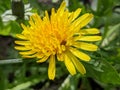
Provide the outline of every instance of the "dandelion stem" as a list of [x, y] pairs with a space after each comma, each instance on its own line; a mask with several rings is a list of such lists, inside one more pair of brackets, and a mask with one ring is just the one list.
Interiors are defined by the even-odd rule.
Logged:
[[12, 59], [4, 60], [0, 60], [0, 64], [10, 64], [17, 63], [21, 63], [22, 61], [22, 59], [20, 58], [16, 59]]

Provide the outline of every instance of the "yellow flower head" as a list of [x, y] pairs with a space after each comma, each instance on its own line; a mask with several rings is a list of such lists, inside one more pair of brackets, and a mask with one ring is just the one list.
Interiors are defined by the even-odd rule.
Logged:
[[58, 10], [56, 12], [54, 8], [52, 8], [51, 13], [51, 15], [49, 16], [47, 11], [45, 11], [45, 16], [42, 18], [37, 14], [32, 15], [30, 18], [29, 23], [31, 25], [27, 26], [26, 26], [22, 24], [23, 31], [22, 33], [17, 35], [18, 39], [19, 38], [21, 39], [14, 42], [20, 46], [18, 46], [14, 47], [18, 50], [20, 50], [20, 54], [24, 57], [28, 58], [32, 58], [34, 57], [38, 58], [37, 62], [39, 63], [44, 62], [47, 60], [49, 61], [48, 73], [49, 79], [53, 80], [55, 77], [55, 64], [56, 60], [64, 62], [66, 67], [70, 73], [72, 75], [76, 74], [76, 68], [81, 74], [85, 74], [86, 72], [85, 68], [84, 67], [79, 60], [88, 61], [90, 60], [90, 57], [86, 54], [80, 50], [95, 51], [97, 50], [97, 46], [88, 42], [91, 42], [101, 40], [101, 36], [97, 36], [97, 35], [99, 32], [99, 30], [95, 28], [86, 29], [82, 29], [84, 26], [88, 24], [93, 17], [93, 15], [89, 13], [87, 13], [83, 15], [80, 17], [78, 17], [81, 11], [81, 10], [79, 7], [76, 11], [72, 12], [69, 12], [69, 11], [65, 9], [66, 5], [67, 4], [63, 1]]

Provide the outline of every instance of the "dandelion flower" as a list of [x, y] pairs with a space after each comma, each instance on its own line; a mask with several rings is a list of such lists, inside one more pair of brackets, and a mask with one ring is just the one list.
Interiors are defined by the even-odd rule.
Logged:
[[98, 36], [99, 30], [95, 28], [83, 29], [82, 28], [88, 24], [91, 20], [93, 17], [93, 15], [89, 13], [87, 13], [79, 17], [79, 15], [81, 11], [81, 10], [79, 7], [76, 11], [72, 12], [69, 12], [66, 8], [65, 10], [66, 5], [67, 4], [63, 1], [57, 11], [53, 8], [52, 8], [50, 17], [47, 11], [45, 11], [45, 16], [42, 18], [37, 14], [32, 15], [30, 18], [29, 22], [29, 26], [24, 26], [26, 25], [22, 24], [21, 25], [23, 29], [22, 33], [15, 35], [20, 39], [15, 41], [15, 43], [19, 45], [15, 46], [15, 48], [21, 52], [19, 52], [23, 57], [28, 58], [34, 58], [34, 57], [38, 58], [37, 63], [41, 63], [47, 61], [48, 59], [49, 64], [48, 71], [48, 75], [49, 79], [53, 80], [55, 77], [55, 70], [56, 72], [55, 63], [57, 61], [63, 61], [66, 67], [70, 73], [72, 75], [76, 74], [76, 70], [78, 70], [81, 74], [85, 74], [87, 72], [86, 71], [83, 65], [80, 61], [81, 60], [86, 61], [90, 61], [90, 59], [89, 55], [85, 54], [83, 51], [83, 50], [92, 51], [96, 51], [98, 47], [95, 45], [90, 43], [92, 42], [101, 40], [101, 36]]

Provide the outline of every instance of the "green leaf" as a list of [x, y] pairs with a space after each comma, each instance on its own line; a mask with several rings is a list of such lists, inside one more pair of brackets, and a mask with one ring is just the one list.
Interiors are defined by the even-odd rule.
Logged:
[[[101, 59], [99, 65], [98, 66], [94, 66], [93, 64], [84, 63], [85, 65], [87, 74], [85, 74], [89, 77], [91, 77], [103, 83], [109, 84], [107, 83], [112, 84], [120, 84], [120, 77], [118, 73], [110, 63], [104, 59]], [[98, 70], [95, 68], [100, 67], [101, 70]]]
[[80, 76], [80, 74], [78, 74], [73, 76], [69, 75], [68, 76], [63, 82], [59, 88], [58, 90], [77, 90], [77, 86]]
[[21, 26], [15, 21], [10, 21], [12, 22], [7, 23], [7, 25], [6, 25], [1, 28], [0, 29], [0, 35], [6, 36], [10, 36], [8, 35], [15, 37], [15, 35], [21, 32], [23, 30], [19, 27]]
[[30, 86], [34, 85], [43, 80], [45, 80], [43, 79], [47, 77], [44, 75], [43, 74], [41, 78], [38, 74], [37, 77], [31, 78], [32, 79], [25, 82], [21, 83], [10, 89], [7, 90], [25, 90], [29, 88]]
[[111, 14], [114, 2], [113, 0], [98, 0], [97, 10], [97, 14], [101, 16], [106, 15], [110, 15]]
[[11, 26], [10, 25], [8, 25], [6, 26], [2, 27], [4, 28], [0, 28], [0, 35], [6, 36], [9, 35], [11, 28]]
[[11, 21], [10, 26], [11, 24], [11, 28], [10, 35], [14, 37], [16, 37], [14, 36], [22, 31], [23, 30], [19, 27], [21, 26], [15, 21]]
[[115, 69], [110, 63], [103, 59], [102, 61], [104, 65], [103, 66], [102, 68], [104, 71], [101, 76], [101, 81], [105, 82], [106, 83], [119, 84], [120, 84], [120, 78], [119, 74]]
[[120, 24], [117, 24], [113, 26], [108, 27], [110, 28], [107, 32], [102, 42], [102, 47], [106, 46], [110, 44], [112, 44], [110, 43], [116, 39], [118, 34], [119, 34]]
[[111, 27], [111, 28], [107, 33], [106, 38], [108, 38], [112, 36], [114, 32], [115, 33], [116, 32], [117, 34], [117, 30], [118, 31], [120, 27], [120, 23], [118, 24], [117, 24]]

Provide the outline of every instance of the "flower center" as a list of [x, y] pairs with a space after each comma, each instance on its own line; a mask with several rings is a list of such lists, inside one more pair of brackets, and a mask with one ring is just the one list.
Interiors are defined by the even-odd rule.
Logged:
[[63, 40], [60, 45], [65, 45], [67, 42], [64, 40]]

